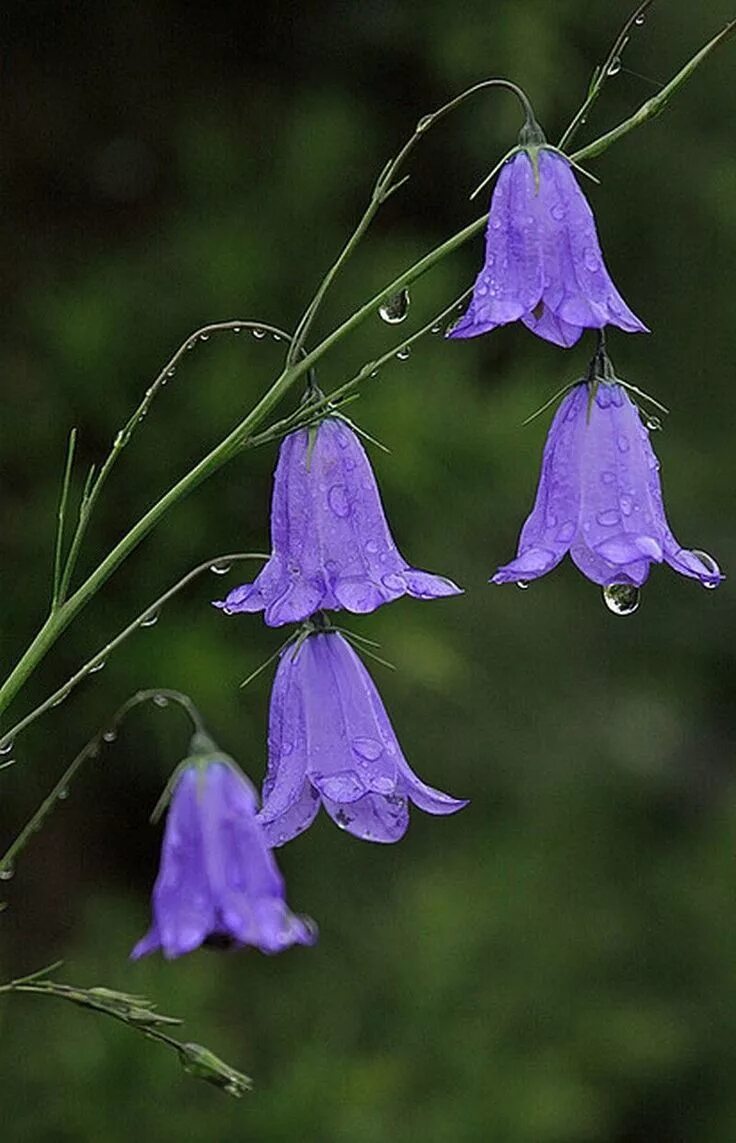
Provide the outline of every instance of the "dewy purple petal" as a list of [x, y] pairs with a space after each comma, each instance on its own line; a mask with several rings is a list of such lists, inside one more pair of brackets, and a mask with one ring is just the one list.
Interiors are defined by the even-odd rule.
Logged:
[[496, 570], [493, 583], [529, 581], [550, 572], [568, 551], [577, 567], [592, 581], [605, 586], [618, 582], [640, 586], [648, 576], [651, 564], [666, 561], [676, 570], [714, 588], [723, 578], [715, 563], [712, 567], [695, 553], [682, 548], [671, 533], [663, 504], [658, 462], [636, 407], [619, 384], [601, 382], [591, 403], [587, 384], [578, 384], [562, 402], [554, 418], [545, 444], [536, 501], [521, 532], [516, 559]]
[[283, 652], [273, 685], [269, 732], [269, 759], [260, 818], [267, 839], [272, 846], [282, 845], [311, 824], [320, 802], [339, 826], [363, 839], [388, 843], [398, 841], [407, 829], [409, 800], [431, 814], [452, 814], [466, 804], [422, 783], [407, 764], [373, 681], [359, 657], [339, 632], [311, 634], [295, 652], [292, 646]]
[[256, 817], [257, 804], [253, 787], [230, 763], [216, 760], [185, 768], [175, 785], [167, 817], [159, 874], [153, 891], [153, 922], [149, 931], [136, 945], [131, 955], [135, 960], [160, 948], [167, 959], [183, 955], [212, 937], [225, 937], [238, 946], [255, 946], [265, 953], [276, 953], [293, 944], [314, 944], [315, 932], [312, 923], [291, 913], [285, 902], [283, 881]]
[[302, 621], [319, 609], [367, 613], [406, 594], [427, 600], [460, 593], [460, 589], [449, 579], [411, 568], [396, 547], [387, 523], [375, 478], [362, 445], [348, 424], [329, 417], [312, 431], [304, 429], [287, 436], [282, 444], [274, 480], [271, 521], [272, 555], [253, 583], [241, 585], [216, 604], [228, 614], [264, 610], [266, 623], [274, 627]]
[[474, 337], [520, 318], [536, 335], [566, 348], [576, 343], [585, 328], [601, 328], [610, 323], [628, 332], [646, 332], [646, 326], [631, 312], [613, 283], [603, 259], [592, 212], [566, 157], [548, 147], [538, 151], [538, 186], [530, 154], [518, 150], [502, 168], [491, 198], [484, 265], [476, 280], [468, 310], [448, 334], [452, 338]]

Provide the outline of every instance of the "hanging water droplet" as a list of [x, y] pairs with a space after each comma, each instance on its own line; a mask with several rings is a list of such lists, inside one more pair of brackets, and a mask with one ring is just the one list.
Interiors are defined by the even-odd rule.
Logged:
[[662, 428], [662, 424], [661, 419], [657, 416], [652, 415], [647, 417], [646, 422], [646, 428], [650, 431], [660, 431]]
[[163, 694], [157, 694], [153, 696], [153, 704], [162, 709], [169, 705], [169, 700], [167, 696]]
[[51, 706], [55, 707], [59, 705], [65, 701], [68, 697], [70, 693], [70, 688], [64, 691], [52, 702]]
[[190, 351], [194, 349], [196, 345], [196, 339], [192, 339], [189, 343], [188, 341], [186, 348]]
[[610, 77], [617, 75], [621, 70], [622, 65], [619, 57], [614, 57], [609, 64], [607, 71], [607, 75]]
[[158, 621], [160, 613], [158, 610], [153, 610], [146, 614], [146, 615], [141, 621], [139, 625], [142, 628], [149, 628], [155, 625]]
[[404, 288], [396, 294], [382, 302], [378, 311], [380, 316], [383, 321], [389, 324], [398, 324], [404, 321], [408, 314], [410, 303], [410, 295], [407, 288]]
[[167, 370], [166, 375], [167, 378], [171, 378], [175, 375], [176, 369], [175, 367], [171, 367], [171, 368]]
[[440, 322], [433, 324], [430, 331], [432, 334], [436, 334], [440, 332], [442, 327]]
[[252, 335], [255, 339], [259, 340], [263, 339], [266, 335], [266, 331], [260, 327], [256, 327], [252, 329]]
[[66, 800], [69, 796], [69, 789], [65, 787], [58, 792], [57, 797], [60, 800]]
[[396, 354], [396, 358], [401, 361], [406, 361], [410, 357], [411, 353], [411, 349], [409, 346], [405, 346], [398, 350]]
[[226, 574], [231, 570], [232, 564], [230, 561], [223, 560], [221, 561], [217, 561], [210, 565], [209, 569], [213, 574], [220, 575]]
[[528, 589], [529, 585], [528, 581], [520, 580], [515, 582], [518, 589], [524, 590]]
[[605, 604], [612, 613], [621, 616], [633, 614], [638, 608], [640, 603], [640, 590], [635, 584], [616, 583], [604, 586], [602, 594]]
[[634, 24], [640, 27], [645, 23], [646, 18], [644, 13], [641, 13], [635, 17]]
[[702, 550], [693, 549], [693, 554], [703, 565], [707, 573], [717, 578], [712, 581], [702, 583], [706, 589], [711, 589], [715, 588], [719, 585], [721, 572], [715, 559], [708, 553]]
[[0, 866], [0, 880], [5, 881], [11, 880], [14, 875], [15, 869], [11, 862]]
[[242, 331], [242, 327], [238, 325], [233, 327], [233, 332], [236, 334], [240, 334]]
[[105, 743], [111, 743], [115, 741], [117, 737], [117, 730], [113, 728], [110, 728], [103, 733], [102, 737]]
[[376, 369], [371, 372], [370, 372], [369, 376], [370, 378], [374, 378], [378, 375], [379, 371], [380, 370]]
[[209, 340], [209, 333], [201, 333], [199, 336], [201, 341], [205, 342], [205, 341]]
[[88, 669], [88, 674], [92, 674], [97, 673], [103, 669], [106, 664], [104, 660], [101, 660]]
[[11, 752], [13, 745], [13, 740], [9, 740], [0, 745], [0, 755], [5, 755]]
[[273, 341], [278, 342], [279, 342], [283, 339], [279, 333], [274, 332], [273, 334], [272, 332], [272, 337]]
[[430, 114], [421, 117], [417, 122], [415, 130], [417, 132], [421, 132], [427, 129], [431, 124], [433, 122], [434, 116]]

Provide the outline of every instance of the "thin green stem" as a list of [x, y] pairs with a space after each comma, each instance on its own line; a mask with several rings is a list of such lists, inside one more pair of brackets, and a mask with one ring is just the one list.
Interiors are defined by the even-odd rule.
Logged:
[[267, 560], [268, 556], [262, 553], [232, 553], [208, 559], [191, 570], [164, 593], [151, 603], [132, 621], [41, 703], [0, 737], [0, 752], [10, 746], [17, 736], [47, 711], [68, 697], [72, 690], [88, 676], [104, 665], [111, 655], [130, 635], [155, 621], [162, 607], [192, 581], [204, 572], [220, 566], [224, 567], [240, 560]]
[[632, 130], [642, 125], [663, 111], [671, 96], [680, 88], [712, 51], [736, 29], [736, 20], [732, 20], [715, 36], [690, 60], [679, 71], [658, 93], [646, 101], [634, 114], [614, 128], [585, 147], [570, 156], [572, 160], [578, 162], [601, 154]]
[[327, 272], [298, 324], [286, 361], [287, 367], [296, 360], [323, 299], [333, 281], [352, 254], [370, 225], [380, 207], [405, 180], [395, 181], [397, 174], [416, 145], [436, 123], [480, 91], [494, 87], [501, 87], [513, 93], [521, 102], [528, 124], [536, 124], [533, 108], [525, 92], [517, 84], [502, 78], [493, 78], [473, 85], [436, 110], [420, 118], [413, 133], [395, 157], [386, 164], [376, 182], [368, 205], [355, 229], [333, 264]]
[[621, 56], [629, 40], [632, 29], [643, 21], [646, 12], [655, 0], [643, 0], [627, 20], [616, 38], [603, 63], [595, 69], [586, 97], [582, 104], [561, 137], [557, 148], [564, 150], [587, 120], [588, 114], [599, 97], [607, 80], [613, 76], [620, 67]]
[[0, 859], [0, 881], [12, 875], [17, 857], [32, 836], [38, 832], [56, 803], [65, 797], [72, 781], [83, 764], [87, 759], [97, 757], [104, 743], [114, 741], [119, 726], [128, 713], [143, 702], [162, 699], [176, 703], [187, 713], [196, 734], [206, 734], [203, 721], [193, 701], [182, 692], [165, 688], [151, 688], [137, 692], [118, 708], [102, 730], [98, 731], [85, 745], [66, 768], [58, 780]]
[[54, 572], [51, 607], [52, 611], [57, 607], [60, 598], [62, 578], [64, 537], [66, 517], [76, 444], [77, 431], [74, 427], [70, 433], [68, 441], [65, 465], [58, 508], [54, 555]]

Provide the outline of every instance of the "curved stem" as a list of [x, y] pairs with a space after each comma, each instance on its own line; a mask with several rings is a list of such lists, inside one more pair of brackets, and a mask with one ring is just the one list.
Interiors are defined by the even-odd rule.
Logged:
[[511, 81], [501, 78], [492, 78], [473, 85], [435, 111], [420, 118], [413, 133], [396, 156], [386, 164], [376, 182], [368, 205], [358, 224], [334, 263], [324, 276], [313, 298], [299, 322], [286, 361], [287, 367], [295, 361], [323, 299], [334, 279], [352, 254], [381, 206], [403, 182], [393, 181], [407, 158], [420, 139], [441, 119], [480, 91], [493, 87], [501, 87], [513, 93], [522, 104], [527, 124], [537, 126], [531, 103], [523, 89]]
[[17, 736], [48, 710], [62, 702], [82, 680], [104, 665], [111, 654], [132, 634], [146, 625], [146, 621], [156, 617], [162, 607], [200, 574], [220, 564], [224, 565], [238, 561], [254, 559], [265, 560], [269, 557], [261, 553], [234, 553], [208, 559], [191, 570], [164, 593], [150, 604], [131, 622], [40, 704], [0, 737], [0, 751], [7, 751]]
[[195, 734], [206, 734], [204, 724], [199, 712], [190, 697], [176, 690], [161, 688], [152, 688], [136, 692], [117, 709], [103, 730], [98, 731], [77, 754], [4, 854], [0, 860], [0, 881], [13, 875], [15, 860], [28, 841], [41, 827], [57, 801], [66, 797], [69, 785], [85, 761], [98, 755], [104, 743], [110, 743], [116, 738], [119, 725], [130, 711], [143, 702], [164, 698], [177, 704], [185, 711], [192, 723]]

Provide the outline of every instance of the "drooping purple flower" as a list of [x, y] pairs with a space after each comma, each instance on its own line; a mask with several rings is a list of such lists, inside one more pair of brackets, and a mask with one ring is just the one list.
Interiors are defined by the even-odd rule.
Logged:
[[291, 839], [310, 825], [322, 804], [337, 824], [359, 838], [380, 842], [396, 842], [407, 830], [409, 801], [430, 814], [451, 814], [468, 804], [423, 784], [407, 764], [374, 684], [363, 663], [341, 634], [330, 631], [311, 635], [295, 650], [290, 646], [283, 652], [274, 682], [270, 710], [268, 771], [263, 789], [263, 806], [260, 816], [268, 842], [276, 847]]
[[629, 332], [647, 332], [647, 328], [627, 306], [612, 281], [603, 260], [593, 214], [566, 157], [549, 147], [534, 148], [538, 165], [538, 181], [529, 150], [519, 149], [502, 167], [492, 195], [486, 238], [485, 264], [476, 280], [469, 308], [447, 335], [453, 338], [471, 338], [518, 319], [539, 336], [565, 348], [576, 343], [585, 328], [602, 328], [609, 323]]
[[270, 955], [295, 944], [312, 945], [317, 938], [313, 923], [290, 912], [285, 901], [283, 880], [257, 819], [257, 801], [254, 789], [242, 773], [222, 755], [184, 765], [176, 781], [168, 810], [159, 872], [153, 891], [151, 928], [130, 954], [134, 960], [160, 949], [166, 958], [175, 958], [204, 944], [253, 946]]
[[447, 578], [411, 568], [399, 552], [388, 527], [375, 478], [365, 452], [356, 435], [344, 421], [329, 417], [312, 430], [303, 429], [289, 435], [282, 443], [274, 480], [271, 520], [272, 554], [254, 582], [235, 587], [224, 600], [215, 604], [229, 614], [264, 610], [266, 623], [275, 626], [302, 621], [319, 609], [365, 613], [407, 594], [423, 600], [457, 594], [461, 590]]
[[716, 587], [723, 578], [715, 561], [705, 553], [682, 548], [669, 527], [663, 503], [658, 462], [638, 410], [619, 383], [600, 381], [591, 402], [587, 383], [578, 383], [562, 401], [552, 423], [545, 446], [535, 504], [521, 532], [516, 559], [499, 569], [492, 578], [493, 583], [524, 582], [536, 579], [553, 569], [569, 551], [576, 566], [592, 581], [603, 586], [620, 585], [640, 586], [647, 578], [652, 563], [666, 562], [677, 572], [696, 579], [706, 587]]

